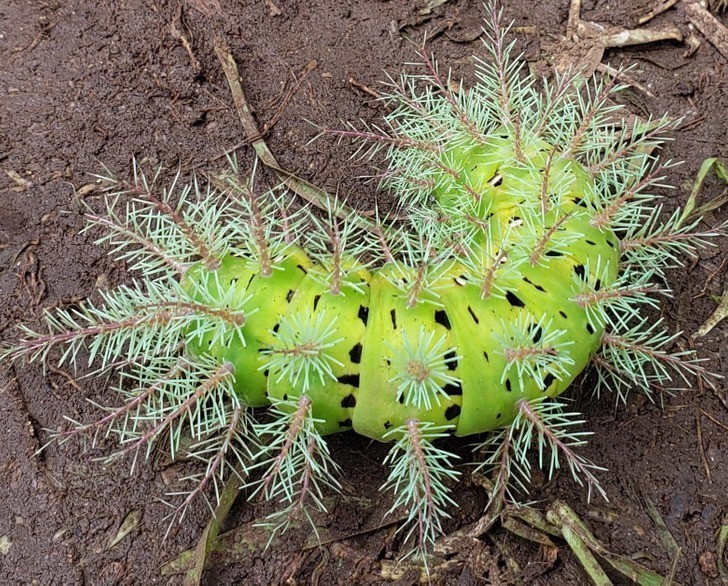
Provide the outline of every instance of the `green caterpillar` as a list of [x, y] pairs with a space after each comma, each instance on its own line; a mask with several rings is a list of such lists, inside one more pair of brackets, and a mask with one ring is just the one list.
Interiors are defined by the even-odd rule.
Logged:
[[[643, 307], [656, 307], [657, 279], [721, 230], [699, 231], [678, 212], [664, 221], [650, 191], [668, 166], [650, 155], [671, 123], [665, 118], [626, 125], [610, 100], [620, 88], [616, 79], [587, 86], [573, 73], [541, 86], [513, 61], [494, 12], [487, 47], [492, 60], [480, 62], [474, 87], [454, 90], [423, 51], [425, 76], [404, 76], [393, 83], [385, 131], [342, 130], [338, 135], [360, 141], [366, 157], [383, 148], [389, 165], [382, 183], [399, 197], [399, 215], [375, 221], [333, 201], [323, 202], [324, 214], [307, 208], [291, 213], [291, 197], [280, 188], [259, 192], [253, 179], [241, 179], [237, 166], [219, 178], [221, 191], [193, 184], [161, 190], [135, 166], [132, 183], [106, 177], [107, 208], [104, 214], [88, 213], [92, 227], [105, 230], [99, 240], [142, 276], [134, 284], [101, 294], [102, 302], [47, 315], [48, 333], [23, 328], [25, 336], [7, 355], [46, 359], [54, 346], [66, 345], [59, 361], [76, 361], [83, 346], [100, 373], [119, 371], [122, 404], [98, 421], [60, 433], [61, 437], [108, 428], [119, 437], [123, 453], [147, 451], [164, 436], [174, 457], [182, 446], [205, 464], [184, 506], [211, 484], [237, 473], [252, 489], [281, 504], [282, 512], [270, 518], [274, 528], [284, 528], [304, 506], [323, 508], [323, 491], [337, 488], [336, 469], [322, 436], [348, 430], [394, 444], [386, 462], [392, 469], [385, 487], [395, 492], [395, 507], [404, 507], [421, 551], [432, 544], [451, 505], [447, 485], [458, 476], [453, 456], [434, 445], [445, 434], [466, 436], [494, 431], [482, 442], [483, 468], [494, 471], [493, 499], [516, 499], [509, 487], [525, 485], [530, 475], [529, 449], [551, 450], [549, 475], [563, 458], [577, 481], [601, 492], [593, 464], [578, 454], [585, 432], [572, 430], [581, 421], [555, 400], [589, 364], [597, 370], [595, 394], [610, 391], [623, 400], [632, 387], [650, 393], [689, 376], [705, 376], [699, 361], [686, 352], [669, 353], [672, 336], [640, 314]], [[270, 405], [268, 418], [254, 419], [249, 408]]]
[[[545, 166], [555, 151], [546, 142], [523, 157], [531, 175], [524, 177], [510, 150], [487, 143], [469, 145], [448, 157], [451, 166], [468, 170], [456, 178], [444, 174], [432, 205], [444, 209], [445, 198], [452, 221], [468, 221], [456, 215], [470, 211], [482, 230], [469, 240], [468, 259], [441, 255], [435, 268], [414, 266], [396, 259], [370, 272], [355, 257], [342, 257], [339, 277], [332, 284], [328, 268], [316, 263], [300, 247], [292, 246], [279, 255], [266, 276], [252, 257], [227, 254], [213, 272], [198, 262], [185, 276], [187, 291], [203, 290], [216, 301], [231, 296], [234, 304], [257, 308], [246, 320], [239, 338], [214, 342], [212, 332], [191, 347], [189, 352], [231, 362], [236, 372], [235, 390], [243, 404], [259, 406], [308, 394], [321, 433], [350, 429], [378, 440], [410, 419], [452, 426], [457, 435], [472, 435], [512, 423], [516, 413], [515, 398], [556, 397], [584, 369], [599, 345], [605, 325], [588, 317], [584, 289], [610, 288], [616, 281], [620, 244], [611, 230], [592, 226], [593, 213], [576, 203], [594, 199], [595, 185], [580, 163], [551, 165], [549, 183], [565, 186], [557, 204], [543, 211], [541, 193]], [[318, 374], [292, 368], [285, 360], [323, 364]], [[518, 371], [517, 364], [525, 352], [533, 352], [527, 373]], [[434, 155], [432, 165], [443, 164], [444, 157]], [[481, 200], [473, 207], [471, 193], [477, 193]], [[502, 177], [497, 187], [489, 184], [498, 174]], [[427, 291], [418, 291], [427, 279]]]

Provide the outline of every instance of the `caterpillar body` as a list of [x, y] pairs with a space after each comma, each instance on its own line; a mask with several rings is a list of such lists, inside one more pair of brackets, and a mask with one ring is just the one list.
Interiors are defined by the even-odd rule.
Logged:
[[[483, 260], [482, 266], [463, 262], [456, 256], [440, 258], [435, 271], [396, 260], [370, 272], [355, 257], [343, 258], [340, 279], [332, 286], [326, 267], [314, 262], [299, 246], [287, 248], [274, 263], [269, 275], [262, 275], [254, 258], [227, 254], [212, 274], [199, 262], [186, 276], [189, 291], [204, 289], [217, 300], [230, 296], [257, 311], [248, 317], [237, 338], [212, 344], [212, 332], [190, 350], [194, 353], [206, 353], [235, 365], [235, 389], [242, 403], [257, 406], [309, 394], [312, 412], [322, 433], [351, 429], [378, 440], [410, 419], [451, 426], [457, 435], [471, 435], [509, 424], [516, 416], [516, 400], [559, 395], [584, 368], [598, 347], [605, 325], [588, 316], [583, 289], [609, 288], [616, 281], [619, 243], [612, 231], [591, 226], [594, 214], [574, 201], [594, 196], [594, 185], [577, 163], [556, 172], [552, 165], [549, 182], [570, 186], [558, 205], [541, 218], [543, 168], [553, 147], [524, 156], [524, 164], [531, 167], [530, 183], [504, 167], [513, 153], [498, 153], [501, 159], [492, 156], [488, 143], [478, 150], [474, 144], [456, 165], [469, 166], [478, 183], [467, 188], [481, 198], [476, 210], [469, 204], [472, 193], [457, 194], [453, 186], [446, 187], [450, 217], [474, 211], [481, 214], [471, 218], [488, 237], [470, 238], [468, 256]], [[331, 366], [325, 373], [300, 376], [300, 371], [275, 366], [271, 354], [282, 354], [303, 362], [314, 355]], [[329, 337], [316, 340], [300, 335], [301, 322], [325, 326]], [[426, 393], [407, 393], [400, 381], [432, 381]], [[515, 363], [533, 358], [535, 363], [530, 376], [519, 376]], [[431, 299], [415, 299], [417, 283], [426, 278]], [[559, 229], [564, 251], [546, 242]], [[496, 160], [484, 174], [478, 159]], [[489, 184], [499, 172], [502, 177], [497, 188]], [[434, 355], [425, 361], [421, 355], [434, 351]]]
[[[61, 437], [107, 429], [119, 436], [123, 453], [149, 449], [164, 437], [174, 458], [186, 436], [186, 452], [205, 463], [185, 506], [200, 492], [235, 472], [256, 492], [281, 503], [282, 512], [270, 522], [281, 529], [305, 506], [323, 508], [324, 489], [337, 489], [336, 469], [323, 436], [348, 429], [394, 445], [386, 461], [392, 471], [384, 488], [391, 489], [422, 549], [431, 546], [452, 503], [447, 485], [458, 476], [454, 458], [435, 444], [445, 433], [466, 436], [492, 431], [481, 444], [482, 467], [494, 473], [493, 499], [515, 499], [510, 487], [525, 487], [530, 475], [529, 449], [551, 450], [549, 475], [565, 460], [576, 480], [600, 492], [594, 465], [577, 452], [586, 432], [573, 430], [582, 421], [556, 399], [589, 364], [596, 368], [595, 395], [611, 391], [623, 400], [632, 387], [649, 394], [690, 376], [706, 377], [702, 365], [688, 351], [669, 352], [674, 336], [641, 314], [642, 307], [655, 308], [665, 269], [680, 264], [679, 255], [692, 254], [722, 229], [700, 231], [678, 211], [664, 220], [651, 191], [669, 166], [650, 154], [672, 123], [666, 118], [625, 123], [610, 100], [620, 88], [616, 78], [587, 86], [573, 73], [543, 85], [520, 72], [493, 11], [486, 47], [491, 59], [479, 63], [475, 85], [453, 90], [423, 50], [425, 75], [400, 77], [388, 98], [387, 129], [344, 130], [338, 135], [360, 141], [366, 157], [383, 148], [389, 165], [382, 184], [400, 198], [401, 215], [374, 221], [334, 201], [322, 201], [323, 214], [306, 207], [292, 213], [290, 195], [280, 188], [260, 191], [252, 179], [241, 179], [236, 163], [216, 181], [223, 189], [203, 189], [198, 182], [161, 189], [135, 165], [131, 183], [106, 177], [107, 207], [102, 215], [89, 210], [90, 226], [105, 231], [99, 239], [141, 276], [135, 283], [100, 293], [101, 302], [47, 314], [48, 333], [23, 328], [24, 336], [6, 355], [46, 359], [54, 346], [65, 346], [59, 361], [75, 361], [84, 346], [100, 373], [119, 371], [122, 404], [97, 421], [59, 433]], [[268, 419], [254, 419], [250, 408], [271, 405]]]

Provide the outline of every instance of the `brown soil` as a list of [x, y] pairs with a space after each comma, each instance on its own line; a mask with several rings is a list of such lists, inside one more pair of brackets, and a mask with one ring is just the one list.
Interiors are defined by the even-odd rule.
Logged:
[[[308, 143], [317, 132], [313, 124], [336, 129], [345, 121], [376, 121], [384, 111], [361, 87], [380, 89], [386, 71], [396, 74], [415, 54], [406, 37], [419, 40], [428, 32], [430, 50], [467, 83], [473, 72], [472, 55], [482, 54], [478, 31], [484, 11], [479, 2], [446, 1], [423, 17], [424, 0], [275, 0], [282, 14], [272, 15], [272, 0], [219, 1], [189, 0], [185, 2], [88, 0], [2, 1], [0, 12], [0, 336], [10, 340], [15, 323], [35, 324], [44, 308], [72, 302], [129, 277], [83, 234], [82, 200], [98, 206], [98, 197], [81, 189], [103, 165], [128, 175], [132, 156], [171, 168], [214, 170], [224, 162], [217, 156], [242, 141], [242, 130], [212, 44], [216, 35], [226, 40], [240, 66], [242, 81], [261, 126], [276, 121], [265, 138], [282, 165], [321, 186], [347, 194], [358, 208], [372, 208], [376, 189], [356, 177], [372, 170], [348, 158], [352, 150], [327, 139]], [[93, 459], [109, 452], [108, 444], [89, 449], [74, 440], [36, 453], [49, 437], [45, 430], [64, 426], [64, 416], [88, 422], [99, 413], [87, 400], [113, 404], [114, 395], [102, 381], [82, 380], [37, 365], [5, 364], [0, 369], [0, 475], [0, 584], [143, 584], [182, 580], [160, 576], [160, 565], [196, 543], [210, 515], [202, 501], [164, 540], [169, 509], [160, 500], [180, 487], [181, 469], [159, 458], [130, 472], [128, 462], [106, 467]], [[676, 578], [686, 584], [716, 584], [717, 532], [728, 514], [728, 411], [712, 391], [694, 388], [666, 400], [664, 409], [637, 398], [615, 410], [611, 400], [582, 404], [595, 435], [586, 453], [610, 470], [600, 474], [611, 500], [587, 505], [584, 492], [563, 475], [533, 494], [547, 503], [560, 497], [572, 505], [609, 550], [636, 558], [665, 574], [671, 560], [646, 512], [645, 497], [654, 503], [680, 549]], [[702, 160], [713, 155], [728, 159], [728, 97], [725, 59], [705, 40], [692, 56], [684, 43], [669, 41], [606, 52], [604, 63], [633, 65], [630, 75], [651, 93], [633, 89], [625, 96], [634, 112], [686, 118], [664, 155], [685, 162], [670, 173], [669, 207], [683, 203]], [[303, 535], [294, 532], [267, 553], [256, 552], [233, 564], [215, 563], [208, 576], [209, 583], [383, 583], [377, 559], [394, 556], [391, 526], [362, 536], [300, 552]], [[523, 583], [582, 584], [587, 579], [562, 541], [557, 560], [544, 558], [536, 547], [499, 529], [477, 542], [465, 540], [450, 554], [454, 562], [441, 584], [496, 583], [504, 568], [504, 545], [523, 567]], [[329, 529], [352, 533], [390, 505], [376, 490], [385, 478], [382, 447], [347, 433], [331, 441], [336, 461], [343, 467], [346, 493], [370, 499], [371, 507], [355, 515], [352, 507], [336, 506], [327, 522]], [[693, 333], [716, 306], [712, 298], [726, 288], [725, 241], [670, 277], [676, 295], [665, 303], [664, 316], [678, 329]], [[568, 1], [506, 1], [506, 20], [515, 19], [520, 46], [530, 61], [548, 58], [552, 43], [565, 33]], [[621, 26], [633, 25], [652, 3], [629, 0], [610, 4], [584, 0], [583, 19]], [[465, 476], [454, 493], [460, 505], [446, 529], [451, 532], [480, 518], [485, 494]], [[728, 352], [725, 322], [696, 344], [714, 371], [724, 373]], [[230, 528], [265, 514], [265, 508], [240, 501], [226, 527]], [[679, 5], [651, 22], [649, 26], [675, 25], [689, 35], [687, 18]], [[125, 539], [109, 547], [124, 519], [131, 513], [141, 514], [141, 522]], [[724, 187], [710, 179], [703, 188], [706, 200], [720, 194]], [[315, 67], [297, 89], [295, 80], [314, 59]], [[707, 217], [709, 225], [726, 219], [724, 209]], [[237, 149], [242, 161], [252, 160], [249, 147]], [[414, 583], [417, 578], [407, 573], [397, 583]], [[280, 100], [294, 88], [287, 105]]]

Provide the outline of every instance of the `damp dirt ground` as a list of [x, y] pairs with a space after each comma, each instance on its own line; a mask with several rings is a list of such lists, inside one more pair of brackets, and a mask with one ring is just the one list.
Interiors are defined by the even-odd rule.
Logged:
[[[377, 122], [386, 111], [370, 92], [380, 92], [387, 72], [394, 75], [415, 58], [415, 47], [427, 33], [429, 50], [466, 85], [474, 76], [473, 56], [484, 55], [479, 28], [486, 11], [479, 2], [407, 0], [188, 0], [184, 2], [85, 0], [49, 1], [0, 1], [0, 338], [12, 341], [17, 323], [35, 325], [46, 308], [71, 304], [130, 279], [123, 265], [112, 261], [83, 233], [83, 203], [98, 207], [99, 195], [85, 188], [104, 165], [127, 177], [133, 156], [150, 166], [213, 172], [224, 164], [223, 152], [235, 150], [244, 166], [253, 160], [212, 44], [217, 36], [225, 41], [239, 65], [244, 89], [268, 144], [282, 166], [367, 210], [387, 196], [359, 177], [373, 171], [366, 163], [350, 159], [352, 148], [324, 138], [312, 143], [318, 127], [339, 128], [347, 121]], [[32, 364], [0, 365], [0, 584], [181, 584], [183, 575], [163, 573], [164, 564], [199, 541], [210, 511], [201, 501], [167, 534], [167, 494], [182, 489], [186, 466], [157, 456], [131, 470], [128, 460], [107, 466], [97, 459], [111, 451], [111, 442], [52, 444], [39, 453], [51, 430], [66, 426], [65, 417], [88, 422], [100, 413], [89, 401], [112, 405], [117, 400], [107, 383]], [[543, 510], [559, 498], [572, 506], [605, 547], [667, 575], [674, 558], [667, 533], [679, 547], [674, 579], [684, 584], [718, 584], [718, 533], [728, 514], [728, 417], [723, 380], [714, 391], [694, 387], [664, 400], [664, 408], [637, 397], [615, 409], [611, 397], [595, 403], [577, 397], [588, 395], [588, 377], [575, 394], [595, 434], [585, 453], [608, 470], [600, 474], [610, 500], [587, 503], [585, 492], [561, 473], [551, 482], [537, 482], [532, 495]], [[331, 439], [333, 456], [343, 470], [343, 497], [321, 523], [335, 539], [321, 547], [306, 547], [306, 530], [293, 531], [267, 551], [254, 548], [233, 558], [213, 555], [202, 583], [237, 584], [417, 584], [418, 573], [390, 571], [399, 544], [392, 524], [371, 528], [391, 504], [377, 490], [385, 479], [384, 448], [348, 432]], [[642, 116], [669, 114], [684, 119], [663, 154], [684, 164], [670, 170], [667, 181], [678, 188], [665, 194], [668, 209], [684, 203], [701, 162], [710, 156], [728, 160], [728, 76], [725, 57], [695, 31], [680, 3], [644, 26], [677, 27], [684, 37], [702, 41], [691, 53], [688, 42], [671, 40], [605, 51], [600, 63], [631, 66], [629, 76], [640, 85], [623, 97], [631, 111]], [[585, 584], [587, 578], [563, 540], [553, 552], [496, 527], [479, 539], [453, 539], [436, 584]], [[661, 311], [672, 329], [686, 332], [676, 343], [695, 347], [713, 371], [726, 374], [726, 322], [695, 342], [689, 339], [711, 313], [726, 284], [726, 242], [668, 275], [674, 294]], [[542, 72], [558, 59], [568, 14], [567, 0], [504, 1], [505, 19], [514, 21], [518, 46], [531, 66]], [[632, 28], [651, 7], [650, 1], [584, 1], [581, 18], [608, 26]], [[446, 531], [451, 534], [479, 521], [487, 498], [465, 466]], [[225, 530], [243, 526], [270, 511], [240, 498], [226, 522]], [[700, 193], [705, 201], [720, 195], [725, 188], [711, 175]], [[727, 220], [725, 208], [707, 214], [708, 226]], [[467, 460], [467, 441], [455, 446]]]

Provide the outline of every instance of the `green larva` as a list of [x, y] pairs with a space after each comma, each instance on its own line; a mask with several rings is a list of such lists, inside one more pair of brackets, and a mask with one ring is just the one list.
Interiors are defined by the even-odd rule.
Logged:
[[[573, 429], [580, 420], [555, 400], [589, 364], [597, 368], [597, 394], [612, 391], [622, 400], [631, 387], [648, 393], [687, 376], [704, 376], [700, 362], [685, 352], [669, 353], [670, 335], [641, 315], [641, 308], [657, 306], [658, 277], [718, 231], [699, 232], [677, 212], [664, 221], [650, 191], [668, 166], [650, 154], [671, 124], [666, 118], [625, 124], [610, 99], [620, 89], [616, 79], [590, 84], [571, 74], [543, 84], [521, 73], [494, 15], [485, 46], [491, 57], [479, 63], [474, 87], [454, 90], [423, 51], [425, 74], [393, 80], [385, 131], [347, 130], [337, 134], [361, 141], [366, 156], [385, 148], [388, 164], [382, 184], [397, 195], [402, 206], [396, 218], [372, 221], [330, 200], [322, 213], [306, 208], [290, 214], [290, 195], [280, 188], [261, 192], [253, 180], [240, 180], [235, 162], [221, 192], [194, 184], [161, 190], [135, 166], [133, 182], [109, 180], [105, 214], [88, 213], [92, 226], [106, 230], [100, 241], [141, 275], [137, 282], [102, 294], [103, 302], [47, 315], [50, 334], [24, 329], [25, 336], [8, 354], [46, 360], [52, 346], [66, 345], [60, 361], [74, 361], [83, 345], [100, 372], [120, 371], [119, 391], [127, 401], [98, 422], [60, 433], [61, 437], [108, 428], [119, 436], [123, 452], [149, 451], [159, 437], [168, 437], [173, 456], [184, 446], [205, 464], [185, 505], [207, 486], [235, 472], [256, 492], [281, 503], [282, 511], [269, 521], [281, 529], [305, 506], [322, 508], [324, 488], [337, 489], [336, 471], [322, 436], [348, 429], [394, 445], [386, 461], [392, 470], [385, 487], [395, 492], [395, 507], [405, 507], [420, 550], [432, 544], [451, 505], [447, 484], [459, 475], [452, 456], [433, 442], [448, 433], [464, 436], [486, 433], [484, 468], [494, 470], [494, 498], [514, 499], [509, 486], [524, 486], [530, 474], [529, 449], [551, 450], [549, 474], [564, 460], [577, 481], [599, 491], [594, 465], [574, 451], [586, 434]], [[268, 418], [253, 420], [249, 407], [270, 405]]]

